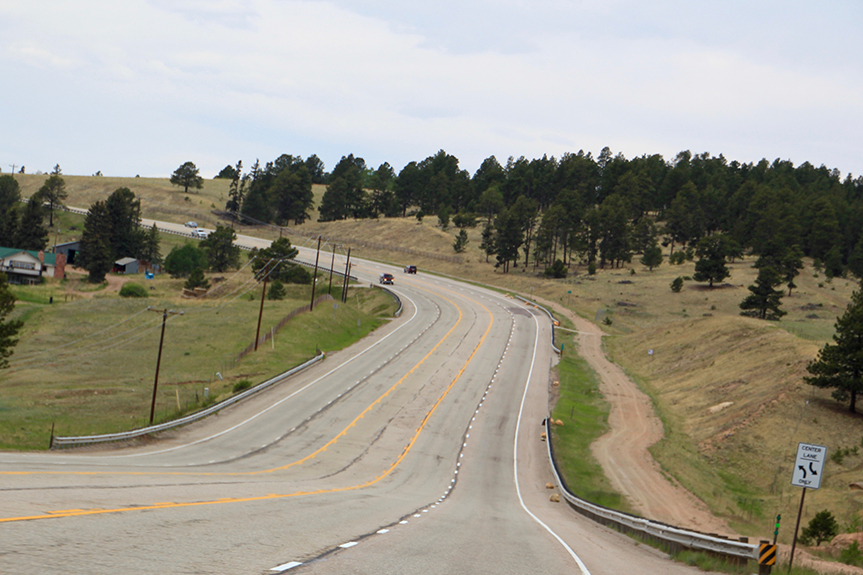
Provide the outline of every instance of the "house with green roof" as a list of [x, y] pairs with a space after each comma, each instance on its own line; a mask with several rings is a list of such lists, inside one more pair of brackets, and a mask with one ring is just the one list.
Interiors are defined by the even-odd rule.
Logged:
[[66, 256], [62, 254], [45, 253], [43, 250], [37, 251], [0, 247], [0, 272], [6, 273], [10, 283], [27, 285], [39, 283], [42, 277], [50, 277], [62, 279], [65, 275]]

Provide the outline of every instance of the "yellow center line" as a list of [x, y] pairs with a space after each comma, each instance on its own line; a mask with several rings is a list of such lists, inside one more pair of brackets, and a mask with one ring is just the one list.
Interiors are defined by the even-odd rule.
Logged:
[[[493, 316], [486, 306], [476, 301], [489, 314], [490, 320], [489, 325], [472, 352], [451, 382], [425, 416], [401, 454], [396, 459], [383, 473], [366, 482], [350, 486], [309, 491], [301, 491], [285, 494], [270, 494], [263, 496], [236, 498], [224, 498], [206, 501], [177, 503], [171, 502], [148, 505], [107, 509], [57, 511], [48, 514], [6, 518], [0, 518], [0, 523], [45, 519], [82, 516], [161, 509], [169, 509], [230, 503], [244, 503], [289, 498], [307, 495], [315, 495], [342, 492], [360, 489], [374, 485], [386, 477], [398, 467], [411, 450], [434, 413], [461, 377], [486, 339], [494, 323]], [[458, 323], [458, 321], [437, 345], [411, 371], [420, 365], [449, 335]], [[367, 409], [336, 437], [341, 435], [369, 410]], [[320, 454], [332, 441], [314, 453]], [[393, 390], [400, 382], [396, 383], [386, 393]], [[282, 469], [299, 462], [295, 462], [283, 467], [274, 469]], [[461, 309], [455, 306], [459, 311], [459, 321], [461, 321]]]
[[447, 298], [443, 298], [458, 310], [458, 319], [449, 330], [421, 360], [406, 373], [386, 391], [369, 405], [339, 433], [320, 448], [301, 459], [285, 465], [269, 469], [239, 472], [204, 472], [135, 471], [0, 471], [0, 475], [114, 475], [137, 476], [147, 475], [176, 476], [238, 476], [264, 474], [287, 469], [291, 467], [305, 463], [325, 451], [340, 439], [386, 397], [397, 388], [427, 360], [443, 343], [461, 323], [463, 316], [461, 308], [455, 303]]

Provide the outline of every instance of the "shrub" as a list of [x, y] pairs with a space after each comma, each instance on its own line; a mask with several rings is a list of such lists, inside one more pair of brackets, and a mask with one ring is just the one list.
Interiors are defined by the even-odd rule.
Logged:
[[670, 285], [672, 292], [679, 293], [682, 289], [684, 281], [682, 277], [679, 276], [674, 279]]
[[122, 297], [143, 298], [148, 297], [148, 293], [146, 288], [142, 285], [134, 283], [125, 283], [118, 294]]
[[858, 541], [854, 541], [847, 547], [841, 550], [839, 558], [840, 562], [850, 565], [859, 566], [857, 567], [863, 566], [863, 552], [859, 547]]
[[271, 284], [267, 294], [267, 299], [272, 300], [283, 300], [286, 295], [286, 290], [283, 283], [278, 280], [274, 280]]
[[596, 266], [595, 262], [590, 262], [588, 266], [588, 274], [591, 275], [595, 275], [596, 273]]
[[809, 523], [803, 530], [801, 536], [801, 541], [810, 541], [814, 540], [817, 547], [823, 541], [829, 541], [838, 534], [838, 524], [830, 511], [826, 510], [822, 510], [815, 515]]
[[203, 270], [199, 268], [193, 269], [184, 285], [184, 288], [192, 290], [199, 287], [209, 289], [210, 285], [204, 274]]
[[554, 278], [561, 279], [567, 277], [567, 269], [564, 263], [560, 259], [556, 259], [553, 265], [545, 269], [544, 276], [548, 278]]
[[459, 211], [456, 215], [452, 217], [452, 223], [457, 227], [461, 229], [468, 227], [472, 228], [477, 225], [476, 219], [476, 215], [474, 213]]
[[195, 269], [205, 269], [208, 265], [206, 254], [196, 246], [186, 242], [183, 246], [174, 247], [167, 256], [164, 262], [165, 269], [173, 278], [186, 277]]
[[246, 390], [252, 386], [252, 382], [248, 379], [244, 379], [234, 384], [232, 389], [234, 393], [237, 393]]
[[438, 220], [440, 227], [444, 230], [448, 229], [450, 222], [450, 208], [446, 206], [441, 206], [438, 210]]
[[312, 278], [311, 274], [307, 270], [307, 269], [299, 265], [292, 265], [284, 271], [282, 275], [282, 278], [284, 282], [296, 284], [311, 284]]
[[669, 256], [668, 260], [670, 264], [675, 265], [680, 265], [686, 261], [686, 253], [682, 251], [677, 251]]

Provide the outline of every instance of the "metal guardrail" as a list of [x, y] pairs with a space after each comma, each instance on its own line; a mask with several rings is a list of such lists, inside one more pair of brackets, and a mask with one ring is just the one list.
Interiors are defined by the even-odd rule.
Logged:
[[[314, 263], [293, 259], [288, 261], [292, 263], [313, 269], [316, 267]], [[341, 276], [343, 279], [345, 276], [345, 272], [333, 269], [333, 275]], [[330, 270], [320, 265], [317, 266], [319, 271], [329, 273]], [[356, 276], [349, 275], [347, 279], [354, 281], [359, 281]]]
[[[89, 212], [86, 210], [75, 208], [63, 206], [64, 211], [86, 216]], [[22, 201], [28, 201], [26, 199]]]
[[[549, 310], [544, 307], [521, 296], [515, 293], [514, 297], [545, 312], [549, 317], [553, 323], [557, 321]], [[554, 351], [559, 355], [561, 354], [561, 349], [558, 348], [556, 344], [556, 334], [553, 324], [552, 331], [552, 340], [551, 344]]]
[[57, 436], [52, 438], [51, 448], [67, 447], [126, 440], [182, 426], [204, 418], [267, 388], [291, 376], [296, 374], [321, 361], [325, 358], [325, 354], [322, 352], [306, 362], [219, 403], [201, 411], [173, 421], [121, 433], [84, 436], [75, 436], [63, 437]]
[[[597, 522], [613, 527], [626, 534], [636, 534], [665, 548], [669, 551], [681, 550], [685, 548], [719, 554], [737, 560], [758, 560], [758, 546], [748, 543], [748, 538], [737, 541], [714, 534], [705, 534], [697, 531], [686, 529], [614, 510], [589, 502], [572, 493], [560, 475], [554, 456], [551, 421], [550, 417], [545, 420], [549, 461], [562, 495], [569, 505], [580, 513]], [[557, 321], [549, 310], [516, 294], [517, 299], [543, 310], [553, 322]], [[557, 353], [561, 353], [556, 345], [552, 328], [552, 347]]]
[[675, 551], [684, 548], [714, 553], [741, 560], [758, 559], [758, 545], [748, 543], [748, 539], [739, 541], [726, 538], [713, 534], [707, 534], [670, 525], [607, 508], [590, 502], [571, 493], [559, 473], [554, 457], [550, 417], [546, 422], [546, 432], [549, 459], [560, 491], [567, 503], [580, 513], [600, 523], [616, 528], [625, 534], [637, 534], [664, 547], [669, 551]]
[[396, 293], [384, 287], [371, 283], [369, 287], [380, 289], [388, 293], [395, 301], [398, 305], [397, 309], [394, 313], [394, 317], [400, 317], [403, 310], [403, 305], [400, 299]]

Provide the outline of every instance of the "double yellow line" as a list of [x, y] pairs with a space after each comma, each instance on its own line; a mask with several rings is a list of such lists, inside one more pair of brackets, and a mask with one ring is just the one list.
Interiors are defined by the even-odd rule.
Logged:
[[[158, 503], [153, 505], [89, 510], [76, 509], [60, 510], [40, 515], [4, 518], [0, 518], [0, 523], [127, 512], [162, 509], [171, 509], [198, 506], [251, 502], [356, 490], [374, 485], [386, 477], [398, 467], [411, 450], [432, 416], [460, 378], [486, 339], [494, 323], [493, 316], [487, 307], [472, 299], [489, 314], [489, 324], [479, 341], [454, 378], [425, 416], [402, 452], [386, 470], [376, 477], [366, 482], [350, 486], [309, 491], [301, 491], [285, 494], [270, 494], [262, 496], [237, 498], [223, 498], [216, 500], [180, 503], [172, 502]], [[386, 397], [398, 387], [438, 349], [462, 321], [463, 314], [461, 308], [451, 300], [444, 298], [459, 311], [458, 320], [427, 354], [401, 378], [373, 402], [369, 405], [338, 434], [317, 450], [303, 458], [286, 465], [269, 469], [249, 472], [208, 472], [204, 473], [184, 472], [21, 472], [0, 472], [3, 475], [34, 474], [58, 474], [91, 475], [116, 474], [127, 475], [251, 475], [275, 472], [308, 462], [338, 442], [352, 428]]]

